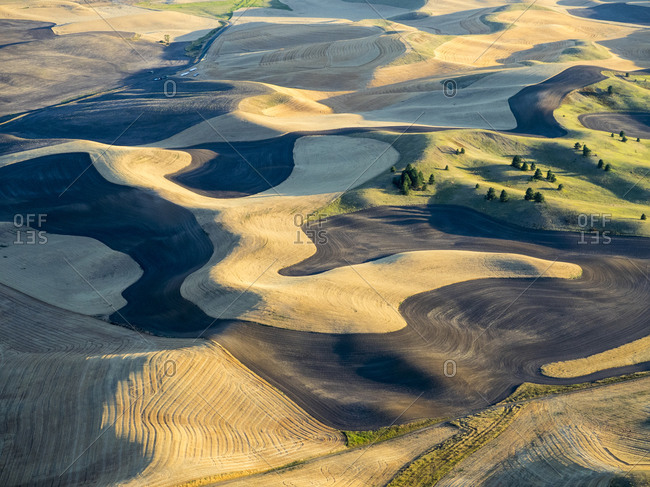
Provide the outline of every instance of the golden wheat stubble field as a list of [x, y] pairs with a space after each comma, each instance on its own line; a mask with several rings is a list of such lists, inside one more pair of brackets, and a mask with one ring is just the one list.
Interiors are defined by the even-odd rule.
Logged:
[[[595, 4], [576, 6], [550, 0], [528, 3], [464, 0], [442, 1], [116, 1], [0, 1], [1, 48], [0, 167], [1, 484], [6, 485], [200, 485], [230, 483], [257, 485], [644, 485], [647, 463], [644, 380], [563, 396], [564, 386], [648, 369], [647, 240], [617, 235], [612, 246], [577, 247], [578, 214], [610, 215], [617, 233], [649, 235], [639, 214], [647, 210], [649, 153], [640, 137], [646, 133], [648, 28], [644, 6]], [[557, 396], [532, 400], [497, 428], [490, 424], [491, 407], [526, 380], [549, 385]], [[428, 184], [403, 192], [391, 182], [410, 162]], [[508, 164], [515, 154], [544, 168], [545, 178], [527, 181]], [[527, 183], [546, 196], [544, 204], [522, 200]], [[482, 195], [491, 185], [511, 196], [487, 204]], [[429, 418], [441, 423], [400, 430], [397, 425]], [[591, 147], [593, 154], [571, 153], [576, 140]], [[551, 185], [546, 165], [559, 175], [562, 191]], [[592, 174], [600, 157], [614, 169]], [[346, 450], [350, 438], [367, 438], [365, 445]], [[449, 468], [440, 479], [434, 474], [443, 458]]]

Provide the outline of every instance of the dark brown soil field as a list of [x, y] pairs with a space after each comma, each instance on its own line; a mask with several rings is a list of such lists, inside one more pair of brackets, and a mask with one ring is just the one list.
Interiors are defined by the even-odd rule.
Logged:
[[621, 130], [625, 131], [628, 138], [640, 138], [645, 139], [650, 138], [650, 113], [646, 112], [614, 113], [615, 112], [604, 112], [600, 113], [592, 113], [580, 115], [579, 120], [584, 126], [590, 129], [613, 133], [618, 135]]
[[630, 4], [621, 2], [609, 3], [597, 5], [593, 7], [576, 9], [570, 9], [569, 13], [576, 16], [599, 20], [645, 25], [650, 25], [650, 8], [639, 5]]
[[525, 88], [509, 99], [509, 105], [517, 121], [517, 126], [512, 133], [549, 137], [562, 137], [567, 133], [555, 119], [553, 113], [560, 105], [565, 96], [572, 91], [597, 82], [607, 78], [601, 74], [602, 68], [591, 66], [574, 66], [551, 78], [539, 84], [531, 86]]
[[219, 198], [237, 198], [259, 193], [274, 187], [289, 177], [293, 169], [293, 147], [300, 135], [290, 134], [277, 138], [252, 142], [217, 143], [195, 146], [184, 150], [192, 155], [192, 163], [186, 168], [176, 173], [165, 176], [170, 180], [184, 187], [204, 196]]
[[3, 68], [0, 76], [0, 117], [38, 109], [85, 95], [101, 93], [107, 90], [145, 83], [150, 84], [155, 76], [166, 74], [170, 75], [188, 63], [189, 59], [184, 54], [185, 43], [173, 43], [169, 46], [143, 40], [129, 41], [133, 36], [133, 32], [96, 32], [62, 35], [55, 35], [50, 28], [55, 24], [17, 20], [0, 20], [0, 64]]
[[[90, 140], [110, 144], [116, 141], [116, 145], [137, 145], [155, 142], [169, 137], [209, 118], [226, 113], [234, 108], [242, 96], [249, 96], [261, 90], [254, 88], [248, 89], [246, 84], [239, 84], [237, 88], [225, 83], [190, 80], [176, 80], [176, 96], [168, 97], [165, 92], [165, 81], [144, 81], [133, 87], [35, 111], [1, 126], [4, 133], [27, 138], [61, 138]], [[167, 95], [173, 92], [168, 88]]]
[[[524, 380], [557, 384], [589, 380], [650, 368], [650, 364], [616, 369], [569, 381], [545, 378], [538, 369], [544, 363], [590, 355], [648, 335], [650, 328], [649, 282], [646, 273], [650, 259], [650, 239], [613, 236], [610, 244], [579, 245], [580, 234], [565, 232], [532, 231], [496, 221], [466, 208], [435, 206], [430, 207], [385, 207], [333, 218], [324, 225], [328, 243], [319, 245], [317, 255], [300, 264], [284, 270], [285, 275], [307, 275], [344, 265], [364, 262], [406, 250], [449, 249], [520, 253], [540, 258], [578, 263], [585, 270], [581, 279], [486, 279], [457, 284], [409, 298], [399, 307], [409, 326], [395, 333], [342, 335], [305, 333], [264, 327], [249, 323], [233, 324], [212, 336], [244, 363], [278, 386], [314, 415], [332, 425], [344, 428], [369, 428], [394, 421], [396, 415], [389, 405], [406, 404], [419, 398], [400, 421], [426, 416], [435, 417], [476, 409], [502, 399]], [[444, 362], [454, 359], [458, 372], [453, 378], [444, 375]]]

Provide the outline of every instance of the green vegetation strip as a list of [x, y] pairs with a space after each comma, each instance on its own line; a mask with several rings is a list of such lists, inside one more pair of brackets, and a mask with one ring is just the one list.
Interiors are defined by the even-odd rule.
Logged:
[[346, 438], [346, 447], [352, 448], [384, 441], [436, 424], [440, 423], [445, 420], [439, 419], [427, 419], [400, 425], [394, 425], [387, 427], [383, 427], [376, 430], [360, 431], [342, 431]]
[[433, 486], [463, 460], [492, 440], [499, 436], [514, 420], [524, 407], [523, 405], [509, 405], [501, 408], [489, 410], [450, 423], [459, 428], [459, 432], [421, 456], [416, 460], [400, 470], [390, 483], [388, 487], [415, 486]]
[[637, 372], [620, 376], [603, 379], [595, 381], [582, 383], [565, 385], [550, 385], [530, 383], [522, 383], [513, 393], [499, 404], [507, 404], [530, 400], [550, 395], [559, 394], [602, 386], [630, 380], [638, 379], [650, 376], [650, 372]]
[[141, 2], [136, 5], [141, 7], [159, 10], [170, 10], [198, 16], [228, 20], [232, 17], [233, 12], [239, 9], [257, 7], [264, 7], [288, 10], [292, 10], [289, 6], [283, 3], [279, 0], [223, 0], [219, 1], [194, 2], [175, 4], [169, 4], [150, 1]]

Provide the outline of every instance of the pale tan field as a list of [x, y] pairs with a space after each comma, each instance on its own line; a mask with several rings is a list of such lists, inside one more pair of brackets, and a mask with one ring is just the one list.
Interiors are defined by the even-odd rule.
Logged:
[[[121, 294], [124, 289], [139, 279], [143, 275], [140, 266], [127, 255], [112, 250], [97, 240], [84, 237], [39, 233], [40, 229], [33, 223], [34, 228], [21, 226], [17, 228], [13, 223], [0, 223], [0, 283], [46, 302], [52, 305], [87, 315], [110, 315], [125, 305], [126, 301]], [[56, 275], [57, 285], [52, 285], [51, 277]]]
[[2, 286], [0, 290], [0, 313], [5, 317], [0, 324], [1, 375], [3, 387], [0, 414], [4, 427], [0, 438], [3, 454], [0, 460], [0, 484], [5, 485], [64, 483], [68, 485], [92, 482], [98, 485], [175, 485], [195, 478], [256, 472], [343, 448], [342, 435], [314, 420], [283, 395], [252, 373], [217, 344], [203, 341], [163, 339], [145, 335], [43, 304]]
[[[194, 209], [212, 239], [215, 249], [212, 261], [187, 279], [182, 288], [183, 295], [200, 306], [207, 314], [215, 317], [244, 319], [282, 328], [329, 333], [388, 332], [403, 328], [407, 324], [397, 310], [403, 300], [414, 294], [475, 278], [534, 277], [576, 278], [582, 273], [578, 265], [559, 262], [554, 263], [521, 255], [447, 251], [411, 252], [364, 264], [332, 270], [315, 276], [286, 277], [277, 273], [280, 269], [299, 262], [313, 254], [316, 248], [295, 221], [305, 219], [311, 210], [324, 205], [342, 191], [361, 173], [358, 184], [386, 170], [397, 160], [397, 152], [381, 141], [335, 136], [300, 138], [295, 149], [295, 169], [289, 178], [275, 188], [259, 195], [231, 200], [218, 200], [198, 195], [163, 178], [163, 175], [190, 163], [187, 153], [149, 149], [133, 150], [111, 148], [110, 157], [98, 157], [99, 144], [70, 143], [28, 152], [32, 156], [69, 150], [73, 147], [84, 147], [97, 157], [96, 166], [109, 180], [155, 190], [172, 201]], [[226, 238], [215, 222], [240, 239], [232, 249], [232, 238]], [[251, 307], [255, 297], [262, 302]], [[9, 156], [3, 160], [17, 160], [16, 156]]]
[[589, 374], [602, 370], [629, 365], [637, 364], [650, 361], [650, 337], [646, 337], [601, 353], [578, 359], [561, 362], [556, 362], [542, 366], [542, 372], [546, 375], [552, 377], [571, 378]]
[[504, 433], [466, 460], [436, 485], [445, 487], [470, 485], [497, 486], [537, 485], [542, 486], [569, 486], [580, 485], [607, 486], [615, 478], [637, 481], [639, 485], [647, 485], [650, 475], [648, 423], [649, 378], [576, 393], [534, 401], [527, 406]]
[[[213, 318], [248, 320], [273, 327], [317, 333], [389, 333], [407, 326], [398, 306], [415, 294], [474, 279], [538, 277], [575, 280], [583, 271], [578, 265], [515, 254], [445, 250], [410, 252], [304, 277], [286, 277], [279, 270], [311, 257], [317, 249], [300, 227], [309, 215], [403, 162], [397, 148], [376, 138], [329, 135], [300, 137], [294, 148], [295, 167], [288, 178], [271, 190], [245, 198], [223, 199], [202, 196], [165, 178], [190, 165], [192, 156], [178, 148], [213, 142], [261, 140], [288, 133], [380, 126], [396, 139], [407, 125], [508, 130], [518, 125], [507, 100], [527, 86], [542, 82], [572, 66], [588, 64], [625, 72], [648, 67], [648, 28], [572, 17], [565, 2], [542, 0], [532, 9], [498, 0], [430, 0], [416, 12], [386, 4], [332, 0], [283, 0], [292, 10], [242, 8], [196, 66], [197, 81], [221, 81], [260, 90], [238, 102], [230, 113], [213, 117], [145, 147], [110, 145], [82, 140], [0, 156], [0, 166], [55, 153], [89, 152], [97, 170], [109, 181], [151, 191], [193, 212], [215, 247], [211, 261], [185, 279], [180, 293]], [[209, 484], [228, 480], [234, 485], [384, 485], [404, 466], [453, 434], [452, 427], [436, 426], [365, 448], [345, 452], [343, 434], [319, 422], [215, 342], [152, 337], [91, 318], [106, 317], [127, 304], [121, 293], [143, 274], [134, 260], [90, 238], [50, 235], [48, 246], [13, 246], [16, 235], [11, 222], [0, 222], [0, 439], [0, 485], [40, 484], [152, 485]], [[608, 485], [614, 477], [649, 475], [648, 379], [532, 402], [503, 434], [463, 462], [437, 485]], [[175, 12], [146, 10], [130, 2], [78, 2], [58, 0], [1, 1], [0, 18], [53, 22], [57, 42], [72, 43], [76, 35], [117, 30], [130, 36], [111, 36], [111, 50], [60, 50], [45, 69], [16, 47], [16, 61], [5, 63], [9, 81], [0, 78], [4, 115], [45, 106], [53, 100], [91, 93], [91, 87], [57, 91], [52, 88], [83, 77], [67, 69], [73, 57], [82, 71], [100, 70], [108, 85], [149, 67], [147, 44], [161, 66], [182, 65], [154, 50], [165, 35], [176, 41], [196, 40], [222, 23], [217, 20]], [[591, 357], [546, 365], [546, 375], [566, 378], [650, 360], [648, 338]], [[21, 76], [47, 94], [23, 107]], [[455, 97], [444, 96], [443, 83], [456, 78], [460, 86]], [[133, 43], [147, 56], [144, 63], [127, 43]], [[301, 465], [275, 472], [267, 470], [302, 461]], [[462, 143], [465, 131], [457, 131], [453, 143]], [[450, 181], [460, 172], [452, 167]]]
[[314, 460], [293, 468], [224, 483], [218, 485], [249, 486], [325, 486], [330, 485], [356, 487], [363, 487], [371, 485], [383, 485], [391, 479], [402, 466], [413, 460], [427, 450], [454, 434], [457, 429], [447, 425], [439, 425], [415, 432], [402, 437], [378, 443]]

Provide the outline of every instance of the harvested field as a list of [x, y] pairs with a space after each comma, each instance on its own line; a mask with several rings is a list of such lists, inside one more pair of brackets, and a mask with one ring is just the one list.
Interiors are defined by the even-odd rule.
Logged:
[[197, 146], [185, 149], [192, 157], [192, 163], [181, 171], [165, 176], [170, 180], [201, 195], [217, 198], [230, 198], [247, 196], [272, 189], [288, 178], [293, 168], [293, 148], [298, 135], [289, 135], [283, 137], [255, 142], [213, 144]]
[[137, 333], [45, 304], [0, 285], [0, 342], [2, 398], [0, 402], [0, 439], [3, 453], [0, 459], [0, 484], [8, 485], [60, 486], [71, 485], [131, 485], [174, 486], [191, 479], [207, 477], [220, 478], [248, 474], [342, 449], [345, 442], [341, 434], [315, 421], [288, 399], [252, 373], [220, 346], [202, 341], [163, 339]]
[[331, 485], [355, 487], [365, 487], [371, 485], [385, 485], [404, 464], [412, 461], [424, 452], [452, 435], [457, 430], [447, 425], [438, 425], [415, 432], [402, 437], [339, 453], [320, 459], [316, 459], [294, 467], [230, 482], [226, 482], [218, 485], [247, 486], [284, 486], [289, 485], [293, 487]]
[[510, 486], [533, 485], [546, 487], [585, 485], [646, 485], [650, 479], [650, 463], [647, 458], [650, 445], [648, 438], [648, 423], [649, 379], [644, 379], [561, 396], [536, 400], [523, 409], [507, 430], [485, 448], [468, 458], [456, 469], [442, 479], [437, 485], [443, 487], [474, 485], [491, 486]]
[[[534, 279], [477, 280], [453, 285], [407, 299], [399, 309], [410, 326], [402, 330], [387, 334], [315, 335], [269, 329], [250, 324], [229, 328], [214, 336], [239, 358], [287, 392], [316, 416], [341, 427], [362, 424], [369, 427], [391, 420], [392, 412], [383, 405], [398, 403], [398, 397], [423, 395], [404, 419], [426, 416], [438, 417], [460, 408], [478, 407], [486, 399], [492, 402], [504, 397], [516, 384], [525, 381], [568, 383], [541, 376], [540, 367], [552, 356], [577, 357], [595, 353], [649, 335], [643, 271], [649, 255], [648, 239], [614, 238], [612, 245], [579, 245], [579, 234], [531, 231], [500, 223], [461, 208], [381, 208], [330, 219], [325, 225], [327, 243], [316, 243], [318, 251], [310, 260], [282, 271], [292, 275], [316, 274], [335, 267], [354, 265], [398, 252], [428, 248], [497, 252], [506, 249], [541, 258], [579, 263], [584, 274], [577, 280]], [[585, 380], [647, 368], [648, 363], [589, 375]], [[451, 358], [457, 362], [458, 374], [452, 379], [444, 377], [443, 363]], [[272, 349], [274, 358], [285, 364], [283, 372], [267, 367]], [[320, 396], [307, 391], [315, 389], [328, 391]], [[381, 285], [373, 279], [368, 286]], [[343, 377], [342, 382], [331, 377]]]
[[633, 138], [650, 138], [650, 113], [621, 113], [608, 112], [604, 113], [593, 113], [581, 115], [578, 120], [587, 128], [611, 133], [619, 134], [620, 131], [624, 131], [627, 136]]
[[[202, 330], [209, 319], [193, 304], [184, 299], [180, 293], [180, 286], [188, 275], [205, 264], [211, 255], [214, 248], [190, 211], [141, 190], [109, 183], [96, 171], [88, 154], [74, 153], [46, 156], [5, 166], [0, 169], [1, 221], [13, 221], [15, 214], [46, 214], [46, 220], [38, 230], [56, 234], [84, 236], [96, 239], [115, 250], [128, 254], [145, 271], [142, 277], [122, 293], [128, 304], [120, 310], [113, 309], [110, 320], [134, 327], [162, 332], [185, 332]], [[140, 298], [142, 291], [147, 295], [144, 301]]]

